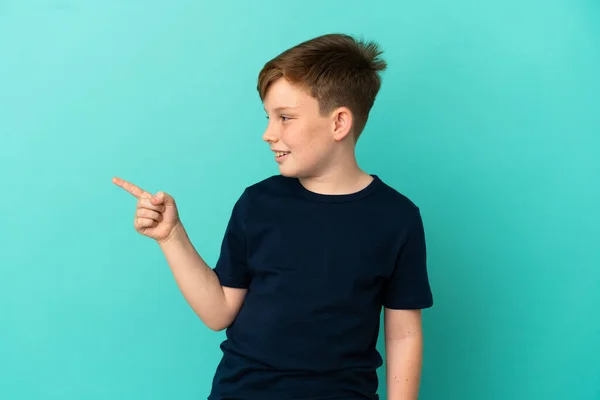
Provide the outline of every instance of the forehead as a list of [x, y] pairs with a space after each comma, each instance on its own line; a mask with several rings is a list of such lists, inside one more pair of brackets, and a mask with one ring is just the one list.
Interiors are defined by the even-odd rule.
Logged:
[[317, 101], [311, 97], [304, 89], [297, 85], [293, 85], [284, 78], [280, 78], [271, 84], [264, 99], [264, 105], [267, 110], [279, 108], [303, 108], [311, 105], [312, 101]]

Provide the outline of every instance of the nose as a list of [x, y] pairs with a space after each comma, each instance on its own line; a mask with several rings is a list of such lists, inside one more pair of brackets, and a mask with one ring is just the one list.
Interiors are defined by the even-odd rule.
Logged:
[[275, 143], [279, 140], [279, 136], [276, 127], [272, 127], [270, 123], [269, 123], [262, 137], [264, 141], [270, 144]]

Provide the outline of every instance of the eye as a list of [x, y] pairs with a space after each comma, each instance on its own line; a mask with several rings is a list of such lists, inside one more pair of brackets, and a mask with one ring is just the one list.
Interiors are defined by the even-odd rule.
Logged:
[[283, 122], [284, 120], [284, 122], [289, 120], [290, 118], [286, 116], [282, 115], [280, 117]]

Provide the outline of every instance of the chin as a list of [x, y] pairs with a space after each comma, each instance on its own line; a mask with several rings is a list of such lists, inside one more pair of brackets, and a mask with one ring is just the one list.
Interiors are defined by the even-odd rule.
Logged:
[[280, 165], [279, 167], [279, 171], [282, 176], [293, 178], [299, 178], [301, 174], [299, 173], [301, 172], [296, 169], [298, 168], [291, 168], [290, 166]]
[[284, 169], [280, 169], [280, 173], [281, 175], [286, 177], [297, 178], [298, 176], [298, 174], [297, 174], [292, 171], [287, 171]]

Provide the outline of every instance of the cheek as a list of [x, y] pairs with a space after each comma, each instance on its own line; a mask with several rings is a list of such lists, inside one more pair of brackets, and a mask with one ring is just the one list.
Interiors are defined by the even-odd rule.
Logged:
[[299, 121], [292, 121], [294, 122], [282, 128], [280, 139], [292, 150], [293, 150], [292, 146], [297, 148], [297, 150], [303, 150], [309, 148], [316, 150], [322, 147], [326, 142], [326, 135], [322, 128], [317, 125], [304, 124]]
[[284, 145], [292, 152], [293, 158], [296, 162], [312, 164], [317, 163], [329, 154], [330, 146], [327, 140], [327, 134], [325, 130], [318, 125], [309, 125], [298, 123], [300, 121], [294, 121], [295, 123], [282, 127], [280, 138]]
[[295, 152], [300, 152], [306, 147], [307, 139], [306, 131], [301, 124], [293, 123], [282, 127], [280, 135], [281, 140], [290, 151]]

